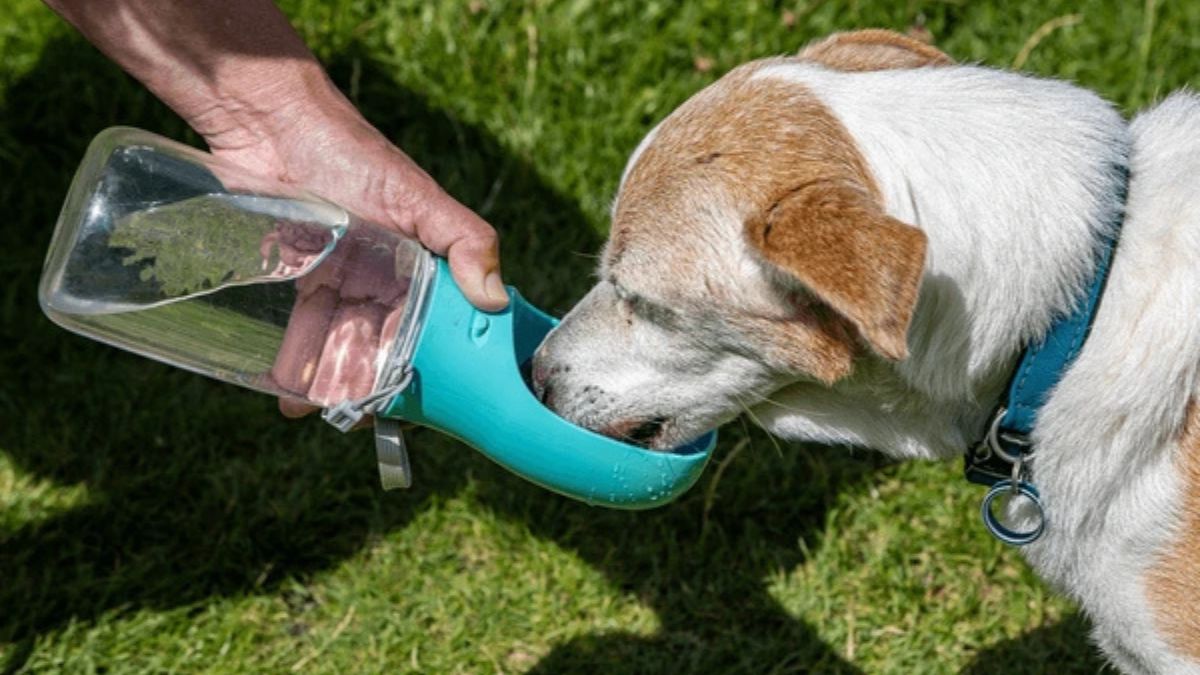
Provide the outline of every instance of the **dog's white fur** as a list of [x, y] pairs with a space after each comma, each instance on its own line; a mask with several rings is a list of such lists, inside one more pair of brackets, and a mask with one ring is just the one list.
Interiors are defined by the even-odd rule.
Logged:
[[[1042, 334], [1056, 315], [1068, 309], [1089, 276], [1098, 236], [1121, 210], [1114, 166], [1131, 168], [1127, 212], [1108, 284], [1090, 338], [1038, 417], [1034, 474], [1050, 519], [1045, 537], [1024, 550], [1037, 572], [1078, 600], [1095, 623], [1095, 638], [1107, 656], [1127, 673], [1200, 673], [1200, 665], [1177, 653], [1162, 632], [1143, 586], [1146, 572], [1179, 533], [1183, 482], [1177, 468], [1180, 434], [1197, 387], [1200, 336], [1200, 200], [1189, 181], [1200, 174], [1200, 97], [1180, 92], [1128, 124], [1100, 97], [1069, 84], [969, 66], [848, 73], [791, 61], [766, 66], [753, 77], [779, 79], [810, 90], [848, 130], [881, 190], [888, 215], [921, 228], [928, 239], [925, 273], [908, 337], [909, 358], [896, 364], [870, 354], [858, 358], [852, 375], [831, 386], [801, 379], [765, 396], [761, 392], [783, 383], [750, 356], [722, 353], [721, 359], [659, 329], [627, 343], [599, 326], [614, 315], [599, 308], [621, 291], [602, 282], [567, 319], [552, 351], [538, 354], [543, 363], [570, 363], [577, 372], [560, 387], [594, 393], [589, 400], [560, 391], [560, 411], [585, 423], [595, 421], [596, 390], [609, 393], [601, 408], [632, 411], [654, 405], [685, 410], [712, 392], [720, 413], [681, 418], [682, 430], [734, 416], [738, 391], [754, 396], [753, 418], [784, 438], [868, 446], [901, 458], [953, 458], [978, 438], [1025, 344]], [[743, 239], [740, 213], [723, 195], [697, 195], [713, 202], [695, 227], [713, 253], [706, 264], [732, 277], [745, 302], [778, 310], [779, 296], [766, 291], [771, 275]], [[589, 335], [623, 346], [600, 355]], [[654, 137], [653, 131], [631, 157], [630, 167]], [[650, 367], [644, 352], [665, 351]]]
[[[1057, 83], [979, 69], [943, 69], [812, 76], [814, 68], [772, 68], [763, 75], [799, 78], [819, 93], [859, 143], [885, 193], [889, 214], [920, 226], [930, 239], [926, 278], [910, 334], [911, 357], [891, 371], [882, 368], [831, 389], [805, 383], [781, 392], [755, 410], [767, 428], [780, 436], [856, 444], [879, 449], [899, 457], [953, 457], [974, 440], [1014, 365], [1015, 350], [1046, 328], [1052, 312], [1061, 310], [1077, 290], [1104, 212], [1117, 208], [1115, 190], [1103, 176], [1078, 173], [1099, 168], [1094, 158], [1123, 163], [1126, 145], [1124, 123], [1091, 93]], [[1200, 322], [1187, 320], [1200, 306], [1200, 198], [1186, 179], [1200, 174], [1200, 98], [1178, 94], [1132, 123], [1131, 186], [1119, 247], [1093, 330], [1080, 355], [1038, 417], [1036, 480], [1053, 523], [1044, 538], [1024, 550], [1039, 573], [1080, 601], [1096, 625], [1095, 637], [1106, 653], [1126, 672], [1200, 672], [1200, 666], [1175, 658], [1159, 633], [1139, 582], [1177, 523], [1179, 479], [1173, 462], [1188, 403], [1196, 393], [1200, 345]], [[941, 164], [976, 179], [954, 184], [954, 195], [925, 169]], [[947, 96], [972, 106], [970, 115], [948, 114], [929, 126], [929, 114], [955, 106], [938, 99]], [[894, 391], [909, 400], [910, 388], [923, 395], [919, 406], [887, 400]]]

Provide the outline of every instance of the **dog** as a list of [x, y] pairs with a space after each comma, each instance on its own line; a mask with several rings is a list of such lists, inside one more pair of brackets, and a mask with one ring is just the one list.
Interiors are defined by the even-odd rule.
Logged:
[[870, 447], [897, 458], [956, 459], [981, 439], [1022, 352], [1075, 304], [1096, 267], [1097, 242], [1121, 229], [1109, 276], [1087, 340], [1037, 415], [1029, 470], [1041, 494], [1047, 526], [1041, 539], [1021, 549], [1041, 576], [1078, 601], [1093, 623], [1093, 640], [1116, 666], [1129, 673], [1200, 673], [1200, 406], [1196, 406], [1200, 339], [1200, 197], [1189, 182], [1200, 173], [1200, 96], [1180, 91], [1128, 122], [1100, 96], [1068, 83], [955, 62], [940, 50], [900, 34], [876, 30], [833, 35], [792, 55], [743, 64], [693, 96], [650, 131], [632, 154], [621, 179], [596, 284], [543, 343], [533, 359], [533, 388], [546, 404], [569, 420], [609, 435], [664, 451], [746, 411], [771, 433], [787, 439]]

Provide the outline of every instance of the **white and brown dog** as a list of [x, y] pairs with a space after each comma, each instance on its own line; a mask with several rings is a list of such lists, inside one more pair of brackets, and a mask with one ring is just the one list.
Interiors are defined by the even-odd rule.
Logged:
[[748, 409], [769, 431], [784, 438], [871, 447], [900, 458], [957, 458], [981, 436], [1023, 349], [1073, 304], [1093, 272], [1097, 242], [1121, 215], [1123, 178], [1114, 166], [1131, 169], [1125, 220], [1104, 296], [1087, 342], [1038, 415], [1032, 471], [1049, 517], [1045, 536], [1023, 550], [1039, 573], [1079, 601], [1095, 624], [1094, 637], [1112, 662], [1130, 673], [1200, 672], [1200, 408], [1194, 408], [1200, 364], [1200, 209], [1200, 96], [1179, 93], [1128, 123], [1102, 98], [1069, 84], [953, 62], [937, 49], [888, 31], [834, 35], [793, 57], [767, 59], [740, 66], [687, 101], [649, 133], [627, 163], [597, 284], [550, 336], [535, 358], [534, 384], [548, 405], [580, 424], [659, 448], [671, 447]]

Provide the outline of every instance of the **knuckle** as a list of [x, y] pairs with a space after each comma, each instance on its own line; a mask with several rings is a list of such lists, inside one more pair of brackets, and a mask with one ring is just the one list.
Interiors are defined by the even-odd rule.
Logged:
[[499, 237], [495, 230], [490, 227], [482, 226], [479, 231], [474, 233], [467, 238], [472, 244], [474, 248], [487, 250], [491, 250], [497, 248], [499, 243]]
[[380, 180], [377, 189], [382, 198], [384, 211], [393, 224], [405, 231], [412, 231], [427, 213], [429, 200], [429, 188], [414, 176], [406, 176], [399, 172], [389, 171]]

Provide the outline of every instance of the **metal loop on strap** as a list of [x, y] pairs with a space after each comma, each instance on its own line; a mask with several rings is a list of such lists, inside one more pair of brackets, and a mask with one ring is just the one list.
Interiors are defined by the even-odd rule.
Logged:
[[[994, 537], [1007, 544], [1017, 546], [1027, 545], [1037, 540], [1044, 532], [1046, 520], [1039, 493], [1033, 485], [1024, 481], [1014, 481], [1007, 479], [994, 484], [982, 501], [981, 514], [984, 524]], [[1021, 532], [1005, 526], [993, 511], [993, 503], [1001, 496], [1015, 498], [1019, 496], [1028, 500], [1036, 510], [1036, 525], [1030, 529]]]
[[[995, 414], [985, 439], [988, 449], [995, 455], [1007, 462], [1013, 464], [1031, 460], [1035, 454], [1031, 451], [1027, 452], [1022, 451], [1032, 446], [1030, 440], [1022, 434], [1001, 430], [1001, 425], [1007, 414], [1007, 408], [1001, 406]], [[1023, 449], [1017, 453], [1011, 452], [1005, 447], [1006, 443]]]

